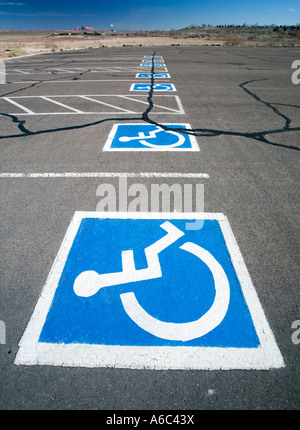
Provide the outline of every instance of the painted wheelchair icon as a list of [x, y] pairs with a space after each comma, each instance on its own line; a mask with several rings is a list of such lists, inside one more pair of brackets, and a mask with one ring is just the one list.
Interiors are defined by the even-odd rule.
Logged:
[[175, 142], [167, 144], [164, 144], [164, 147], [169, 147], [169, 148], [181, 146], [185, 141], [185, 137], [181, 134], [175, 131], [169, 130], [165, 130], [162, 128], [158, 126], [155, 130], [149, 131], [149, 134], [147, 135], [143, 132], [138, 132], [138, 136], [131, 137], [127, 136], [123, 136], [119, 138], [120, 143], [121, 142], [127, 142], [135, 140], [139, 141], [139, 143], [143, 145], [152, 148], [154, 148], [162, 145], [155, 143], [157, 144], [148, 141], [148, 139], [158, 139], [157, 134], [161, 132], [162, 132], [175, 136], [176, 138]]
[[[191, 242], [186, 242], [179, 248], [194, 255], [207, 265], [213, 276], [215, 287], [215, 298], [209, 310], [197, 320], [183, 323], [175, 323], [165, 322], [155, 318], [145, 311], [136, 298], [134, 292], [123, 293], [120, 296], [125, 312], [140, 328], [157, 337], [168, 340], [187, 341], [203, 336], [211, 331], [215, 328], [223, 321], [228, 309], [230, 297], [230, 286], [226, 275], [222, 267], [214, 257], [208, 251], [196, 244]], [[137, 270], [135, 266], [133, 250], [128, 250], [122, 251], [122, 271], [113, 273], [101, 274], [91, 270], [82, 272], [75, 280], [73, 288], [76, 295], [83, 297], [90, 297], [97, 293], [100, 289], [123, 284], [158, 278], [163, 277], [161, 266], [159, 259], [159, 253], [178, 240], [185, 234], [170, 222], [168, 220], [159, 226], [168, 233], [145, 249], [145, 254], [148, 266], [147, 268]]]

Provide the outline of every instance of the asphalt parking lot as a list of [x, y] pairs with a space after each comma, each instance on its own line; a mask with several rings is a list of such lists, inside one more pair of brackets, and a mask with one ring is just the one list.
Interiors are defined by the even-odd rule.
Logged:
[[[1, 224], [1, 290], [0, 319], [4, 324], [5, 336], [0, 345], [0, 366], [1, 372], [0, 409], [122, 409], [189, 410], [212, 409], [299, 409], [299, 343], [294, 341], [292, 324], [299, 318], [299, 160], [300, 140], [299, 87], [291, 82], [292, 62], [300, 58], [300, 49], [233, 47], [127, 47], [65, 52], [10, 59], [6, 63], [6, 83], [0, 86], [1, 160], [0, 166]], [[75, 211], [95, 212], [100, 199], [97, 189], [107, 183], [120, 192], [120, 178], [126, 178], [127, 186], [141, 184], [149, 191], [154, 184], [201, 186], [204, 191], [204, 212], [226, 214], [269, 326], [285, 365], [267, 369], [195, 369], [159, 369], [143, 368], [61, 366], [57, 365], [15, 365], [19, 343], [30, 320]], [[125, 144], [126, 150], [114, 149], [112, 130], [115, 124], [135, 124], [138, 134], [145, 125], [173, 130], [170, 123], [188, 127], [184, 133], [196, 145], [190, 150], [153, 150], [148, 141], [147, 151]], [[165, 65], [154, 67], [154, 56], [162, 56]], [[116, 193], [116, 211], [121, 210], [121, 194]], [[190, 212], [198, 210], [194, 200]]]

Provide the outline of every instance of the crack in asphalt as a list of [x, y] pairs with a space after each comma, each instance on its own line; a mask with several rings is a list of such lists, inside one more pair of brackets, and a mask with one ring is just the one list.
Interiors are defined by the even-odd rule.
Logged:
[[[256, 82], [269, 79], [268, 78], [263, 79], [251, 80], [239, 84], [239, 87], [258, 102], [261, 103], [285, 121], [285, 126], [272, 130], [259, 131], [255, 132], [247, 132], [229, 131], [220, 129], [202, 128], [185, 129], [175, 128], [181, 133], [191, 135], [198, 137], [205, 137], [232, 136], [241, 137], [257, 141], [274, 146], [300, 151], [300, 148], [296, 146], [273, 142], [266, 137], [273, 134], [280, 134], [289, 132], [300, 131], [300, 127], [291, 127], [292, 120], [278, 109], [274, 104], [280, 105], [280, 103], [271, 103], [262, 99], [255, 93], [248, 88], [247, 85]], [[157, 51], [154, 51], [152, 55], [151, 80], [150, 88], [147, 99], [148, 103], [147, 109], [142, 113], [141, 117], [125, 117], [107, 118], [84, 124], [72, 126], [41, 130], [31, 131], [25, 126], [26, 120], [19, 119], [17, 115], [4, 113], [0, 113], [0, 116], [5, 116], [10, 118], [14, 124], [15, 122], [18, 128], [22, 134], [0, 135], [0, 139], [18, 138], [27, 135], [33, 136], [63, 131], [70, 131], [94, 126], [111, 121], [133, 121], [142, 120], [147, 123], [157, 126], [168, 131], [173, 129], [150, 118], [149, 115], [153, 109], [154, 105], [153, 101], [155, 78], [154, 79], [155, 69], [154, 57]], [[25, 87], [5, 94], [0, 97], [3, 97], [33, 87], [44, 82], [44, 79]], [[88, 72], [88, 70], [77, 74], [74, 80]], [[62, 79], [60, 76], [57, 80]]]
[[[300, 131], [300, 127], [291, 127], [292, 120], [286, 115], [284, 114], [271, 103], [261, 99], [259, 96], [247, 88], [246, 85], [255, 82], [268, 79], [262, 79], [246, 81], [238, 85], [243, 90], [257, 101], [272, 109], [275, 114], [281, 117], [285, 120], [285, 124], [283, 128], [258, 132], [240, 132], [221, 130], [203, 128], [191, 129], [184, 129], [176, 128], [176, 130], [183, 134], [187, 134], [199, 137], [214, 137], [224, 135], [244, 137], [265, 143], [271, 145], [299, 151], [300, 148], [296, 146], [272, 142], [265, 137], [270, 134], [275, 134], [294, 131]], [[149, 114], [154, 106], [152, 99], [153, 95], [154, 81], [154, 59], [155, 51], [152, 57], [152, 72], [151, 87], [148, 98], [149, 105], [147, 109], [143, 114], [143, 119], [144, 121], [160, 127], [167, 131], [173, 129], [149, 118]]]

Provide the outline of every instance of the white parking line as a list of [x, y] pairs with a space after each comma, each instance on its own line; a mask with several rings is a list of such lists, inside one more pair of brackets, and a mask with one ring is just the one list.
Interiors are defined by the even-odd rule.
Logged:
[[209, 179], [209, 175], [205, 173], [185, 173], [148, 172], [135, 173], [123, 172], [84, 172], [46, 173], [19, 173], [0, 173], [0, 179], [11, 178], [80, 178], [78, 177], [87, 178], [98, 178], [96, 177], [105, 178], [126, 177], [131, 178], [179, 178], [202, 179]]
[[[55, 80], [55, 84], [64, 83], [79, 83], [81, 84], [91, 82], [132, 82], [132, 79], [119, 79], [121, 80], [112, 79], [84, 79], [85, 80], [77, 79], [75, 80], [73, 79], [69, 80]], [[14, 81], [10, 83], [15, 84], [31, 84], [35, 83], [46, 84], [53, 84], [53, 80], [39, 81], [35, 81], [31, 80], [29, 81]], [[147, 79], [148, 82], [148, 78], [140, 78], [141, 80], [143, 79]]]
[[[132, 107], [131, 101], [134, 104], [138, 103], [142, 105], [148, 105], [148, 102], [140, 98], [145, 98], [146, 96], [137, 94], [134, 96], [126, 95], [104, 94], [80, 95], [71, 95], [56, 95], [34, 96], [26, 96], [0, 97], [0, 101], [2, 99], [22, 109], [25, 112], [19, 113], [8, 111], [9, 114], [22, 116], [23, 115], [59, 115], [82, 114], [93, 114], [98, 115], [113, 114], [119, 111], [123, 112], [125, 114], [138, 114], [143, 112], [143, 107]], [[155, 100], [154, 107], [158, 109], [157, 114], [166, 114], [170, 115], [181, 114], [185, 114], [181, 101], [177, 95], [160, 95], [155, 95]], [[77, 109], [56, 100], [57, 98], [78, 99], [86, 99], [96, 104], [100, 104], [112, 108], [112, 111], [101, 112], [96, 110], [88, 111]], [[39, 100], [42, 99], [49, 102], [63, 107], [69, 110], [68, 112], [36, 112], [31, 109], [29, 109], [22, 104], [24, 99], [24, 104], [29, 100]], [[124, 108], [121, 101], [122, 99], [128, 100], [128, 107]], [[112, 103], [107, 103], [106, 101], [95, 99], [95, 97], [101, 97], [102, 99], [110, 101]], [[172, 107], [168, 106], [170, 102]], [[156, 103], [160, 100], [160, 104]], [[162, 105], [167, 104], [167, 106]]]
[[69, 106], [57, 101], [44, 96], [41, 96], [41, 98], [48, 101], [63, 107], [73, 111], [77, 113], [85, 113], [82, 111]]
[[14, 101], [7, 97], [3, 97], [3, 99], [12, 104], [18, 107], [23, 110], [28, 114], [34, 114], [34, 112], [20, 104]]
[[[15, 75], [20, 73], [28, 75], [41, 75], [53, 74], [54, 71], [56, 75], [60, 73], [63, 74], [78, 74], [80, 70], [85, 70], [82, 68], [73, 67], [67, 68], [63, 68], [59, 67], [57, 68], [48, 66], [47, 69], [29, 69], [26, 72], [22, 70], [16, 69], [8, 70], [7, 72], [10, 76]], [[84, 72], [89, 73], [115, 73], [136, 72], [134, 73], [141, 72], [142, 68], [138, 66], [123, 66], [125, 67], [117, 66], [92, 66]], [[160, 71], [167, 72], [167, 67], [163, 66]], [[148, 68], [152, 66], [147, 66]]]
[[14, 69], [14, 71], [16, 71], [20, 73], [26, 74], [30, 74], [31, 73], [20, 70]]
[[[61, 71], [69, 73], [75, 73], [77, 72], [71, 71], [69, 70], [71, 69], [56, 68], [52, 68], [51, 70], [53, 70]], [[44, 72], [49, 72], [50, 70], [44, 70], [46, 71], [41, 72], [43, 73]], [[34, 72], [31, 74], [36, 74], [39, 72], [37, 71], [38, 72]]]
[[111, 107], [126, 113], [135, 113], [135, 112], [124, 108], [118, 107], [117, 106], [106, 103], [99, 100], [96, 100], [90, 97], [84, 96], [78, 96], [81, 98], [92, 101], [93, 102], [106, 106]]
[[[174, 96], [174, 97], [178, 105], [179, 111], [178, 111], [174, 109], [159, 105], [155, 103], [154, 106], [157, 107], [165, 109], [175, 113], [179, 113], [185, 115], [185, 110], [184, 112], [183, 106], [179, 97], [178, 95]], [[149, 103], [145, 101], [134, 99], [136, 98], [125, 96], [126, 95], [121, 95], [118, 97], [122, 98], [138, 102], [143, 104], [148, 105]]]

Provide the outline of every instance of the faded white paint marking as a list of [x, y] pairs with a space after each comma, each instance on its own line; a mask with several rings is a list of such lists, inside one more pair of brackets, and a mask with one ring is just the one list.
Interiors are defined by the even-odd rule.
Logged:
[[134, 173], [124, 172], [76, 172], [54, 173], [19, 173], [0, 173], [0, 178], [4, 179], [5, 178], [80, 178], [78, 177], [87, 178], [93, 178], [97, 177], [108, 178], [120, 177], [137, 178], [180, 178], [203, 179], [209, 179], [209, 175], [205, 173], [183, 173], [149, 172]]
[[31, 73], [20, 70], [15, 69], [13, 70], [23, 74], [29, 74]]
[[[132, 82], [132, 79], [115, 80], [111, 79], [90, 79], [75, 79], [77, 80], [71, 79], [73, 80], [57, 80], [56, 79], [55, 84], [64, 83], [79, 83], [81, 84], [91, 82]], [[35, 81], [31, 80], [29, 81], [15, 81], [11, 83], [14, 84], [26, 84], [26, 83], [30, 84], [34, 83], [47, 84], [53, 84], [53, 80], [41, 81]]]

